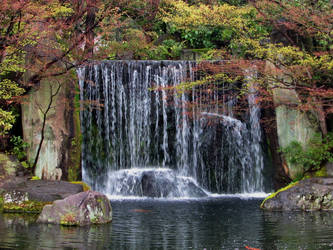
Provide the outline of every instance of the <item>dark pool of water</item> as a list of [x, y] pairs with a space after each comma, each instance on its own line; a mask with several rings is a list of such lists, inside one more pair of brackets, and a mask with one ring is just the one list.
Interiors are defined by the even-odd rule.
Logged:
[[22, 217], [9, 214], [0, 214], [0, 249], [136, 249], [243, 249], [247, 246], [264, 249], [333, 249], [333, 212], [265, 212], [259, 209], [260, 199], [247, 200], [236, 198], [217, 198], [215, 199], [184, 201], [156, 201], [152, 200], [126, 201], [112, 201], [114, 216], [113, 222], [107, 225], [80, 227], [64, 227], [57, 225], [43, 225], [35, 223], [33, 217]]

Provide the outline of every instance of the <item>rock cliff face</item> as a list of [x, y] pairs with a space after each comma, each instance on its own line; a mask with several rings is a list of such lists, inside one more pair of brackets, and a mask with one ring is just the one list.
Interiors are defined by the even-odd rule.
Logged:
[[51, 108], [47, 114], [44, 132], [45, 136], [41, 149], [38, 162], [35, 171], [35, 175], [44, 179], [54, 179], [55, 175], [59, 175], [59, 168], [62, 168], [62, 179], [74, 180], [79, 179], [80, 172], [80, 160], [75, 158], [80, 158], [79, 122], [75, 121], [79, 119], [79, 113], [75, 111], [75, 89], [70, 84], [62, 83], [60, 90], [54, 98], [52, 103], [50, 103], [51, 95], [55, 93], [58, 87], [58, 83], [53, 84], [43, 80], [37, 90], [33, 90], [29, 93], [28, 98], [22, 105], [22, 119], [24, 140], [29, 143], [28, 159], [33, 162], [36, 156], [37, 150], [41, 140], [41, 135], [43, 120], [43, 114], [49, 105]]
[[[309, 140], [313, 137], [315, 133], [319, 132], [319, 125], [315, 116], [311, 117], [310, 114], [303, 111], [296, 107], [301, 103], [296, 92], [294, 89], [284, 88], [278, 83], [271, 83], [273, 88], [273, 96], [275, 108], [277, 128], [278, 139], [279, 145], [282, 148], [288, 146], [292, 141], [296, 141], [304, 146], [308, 144]], [[303, 172], [303, 167], [287, 162], [287, 170], [289, 177], [293, 179]], [[272, 72], [277, 71], [274, 65], [268, 62], [267, 61], [266, 67], [266, 71]], [[280, 75], [282, 81], [288, 82], [289, 80], [286, 76]]]

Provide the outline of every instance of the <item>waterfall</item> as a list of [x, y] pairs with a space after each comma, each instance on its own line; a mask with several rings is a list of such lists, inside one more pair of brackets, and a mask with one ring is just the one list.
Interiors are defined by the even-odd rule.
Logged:
[[[187, 91], [176, 91], [172, 88], [185, 81], [198, 79], [194, 70], [195, 62], [183, 61], [106, 61], [78, 69], [81, 102], [82, 158], [83, 179], [95, 189], [113, 195], [129, 195], [166, 197], [199, 196], [207, 194], [206, 190], [216, 193], [243, 193], [263, 191], [263, 153], [261, 147], [260, 109], [256, 102], [256, 95], [253, 90], [248, 96], [249, 110], [244, 119], [234, 116], [232, 107], [236, 104], [234, 98], [219, 100], [221, 90], [214, 90], [209, 96], [217, 105], [206, 105], [201, 96], [206, 91], [204, 86]], [[223, 100], [223, 111], [219, 112], [218, 104]], [[155, 192], [147, 192], [150, 187]]]

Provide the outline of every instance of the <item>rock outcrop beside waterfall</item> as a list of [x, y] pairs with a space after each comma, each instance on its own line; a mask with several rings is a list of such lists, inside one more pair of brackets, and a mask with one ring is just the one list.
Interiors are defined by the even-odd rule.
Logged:
[[92, 224], [102, 224], [106, 223], [111, 222], [112, 218], [112, 208], [110, 202], [105, 195], [94, 191], [89, 191], [83, 192], [70, 196], [62, 200], [55, 201], [52, 205], [48, 205], [44, 206], [43, 210], [38, 219], [37, 222], [44, 223], [48, 223], [65, 225], [72, 226], [82, 226]]
[[[79, 135], [80, 131], [79, 112], [75, 109], [79, 106], [75, 104], [75, 89], [70, 83], [64, 82], [60, 85], [59, 84], [46, 81], [42, 81], [38, 89], [30, 91], [27, 96], [27, 100], [22, 103], [22, 113], [23, 135], [24, 139], [29, 145], [27, 155], [29, 161], [33, 162], [36, 156], [38, 147], [40, 143], [44, 117], [44, 114], [50, 104], [50, 108], [46, 115], [44, 134], [44, 140], [41, 148], [37, 165], [35, 171], [35, 175], [43, 179], [50, 180], [61, 167], [63, 180], [67, 179], [71, 181], [79, 180], [80, 174], [80, 140]], [[52, 102], [50, 96], [54, 95]]]
[[[289, 146], [291, 142], [295, 141], [300, 143], [302, 146], [306, 146], [309, 142], [319, 130], [319, 124], [316, 118], [308, 112], [297, 108], [300, 103], [300, 100], [298, 94], [295, 89], [287, 88], [280, 83], [276, 82], [272, 82], [271, 85], [272, 88], [274, 105], [276, 106], [275, 110], [276, 118], [277, 134], [279, 145], [282, 148]], [[292, 179], [303, 174], [303, 167], [299, 165], [289, 162], [287, 162], [286, 174]], [[290, 82], [291, 80], [288, 76], [281, 74], [273, 64], [267, 61], [266, 66], [266, 71], [277, 75], [281, 80], [281, 82]]]
[[281, 190], [267, 198], [260, 207], [266, 210], [282, 211], [285, 210], [301, 210], [305, 211], [326, 210], [333, 210], [333, 178], [309, 178], [311, 179], [302, 180], [295, 184]]

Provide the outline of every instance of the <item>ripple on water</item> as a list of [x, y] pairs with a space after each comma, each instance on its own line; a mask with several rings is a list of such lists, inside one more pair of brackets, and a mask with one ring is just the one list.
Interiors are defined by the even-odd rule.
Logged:
[[232, 198], [223, 196], [203, 199], [163, 200], [157, 199], [119, 200], [112, 200], [114, 219], [111, 224], [97, 226], [79, 227], [63, 227], [56, 225], [44, 225], [36, 224], [33, 220], [4, 214], [0, 214], [0, 248], [31, 249], [173, 249], [243, 249], [247, 246], [263, 249], [333, 249], [333, 214], [329, 212], [266, 212], [259, 209], [259, 205], [262, 199], [253, 198], [249, 199], [241, 196]]

